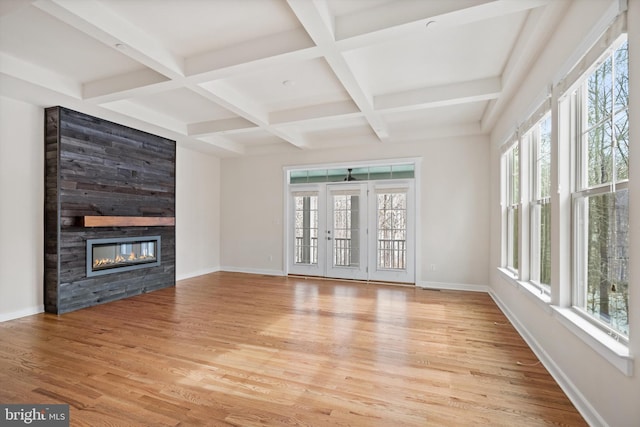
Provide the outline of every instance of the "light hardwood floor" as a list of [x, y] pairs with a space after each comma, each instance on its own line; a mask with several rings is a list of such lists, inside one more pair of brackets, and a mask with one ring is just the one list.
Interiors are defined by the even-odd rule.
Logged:
[[178, 282], [176, 287], [59, 316], [44, 313], [0, 324], [0, 403], [69, 403], [73, 426], [157, 425], [162, 426], [219, 425], [250, 426], [274, 425], [331, 426], [528, 426], [551, 425], [579, 426], [586, 424], [569, 400], [486, 293], [443, 291], [311, 279], [275, 277], [220, 272]]

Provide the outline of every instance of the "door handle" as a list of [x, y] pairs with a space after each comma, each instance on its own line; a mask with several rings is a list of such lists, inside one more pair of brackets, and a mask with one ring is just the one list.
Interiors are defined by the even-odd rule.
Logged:
[[327, 237], [327, 240], [331, 240], [331, 237]]

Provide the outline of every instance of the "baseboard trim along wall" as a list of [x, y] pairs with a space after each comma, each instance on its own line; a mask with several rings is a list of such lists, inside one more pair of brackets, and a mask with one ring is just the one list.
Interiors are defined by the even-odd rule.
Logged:
[[529, 346], [540, 361], [556, 381], [590, 426], [597, 426], [608, 427], [608, 425], [573, 383], [563, 372], [546, 352], [529, 331], [507, 307], [493, 290], [489, 289], [488, 293], [516, 330]]
[[479, 292], [483, 292], [488, 293], [491, 289], [487, 286], [483, 285], [465, 284], [444, 282], [422, 281], [416, 281], [416, 286], [425, 289], [451, 290], [464, 291]]
[[218, 267], [214, 267], [190, 272], [183, 274], [181, 274], [176, 277], [176, 281], [184, 280], [195, 277], [202, 276], [204, 275], [221, 271], [221, 269], [218, 265]]
[[0, 322], [6, 322], [4, 321], [14, 320], [19, 318], [41, 313], [44, 312], [44, 305], [37, 306], [31, 307], [24, 309], [10, 312], [6, 313], [0, 313]]
[[225, 266], [220, 267], [220, 271], [232, 272], [252, 274], [262, 275], [277, 276], [283, 276], [285, 275], [284, 271], [280, 270], [268, 269], [259, 269], [239, 267]]

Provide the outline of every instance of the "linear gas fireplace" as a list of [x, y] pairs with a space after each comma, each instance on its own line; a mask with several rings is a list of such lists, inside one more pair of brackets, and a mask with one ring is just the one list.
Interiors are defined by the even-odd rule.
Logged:
[[160, 248], [161, 236], [147, 236], [143, 237], [135, 237], [100, 239], [87, 239], [87, 277], [95, 276], [144, 268], [152, 267], [160, 265]]

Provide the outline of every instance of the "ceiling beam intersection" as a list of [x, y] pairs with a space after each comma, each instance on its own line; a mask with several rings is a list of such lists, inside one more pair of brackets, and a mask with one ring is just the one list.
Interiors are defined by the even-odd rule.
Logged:
[[338, 79], [360, 110], [378, 138], [382, 141], [388, 140], [389, 136], [387, 126], [378, 113], [374, 110], [372, 96], [361, 86], [335, 43], [331, 19], [327, 18], [328, 14], [328, 6], [325, 0], [310, 1], [306, 0], [287, 0], [290, 7], [313, 41], [320, 49], [325, 59]]

